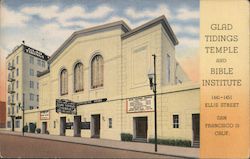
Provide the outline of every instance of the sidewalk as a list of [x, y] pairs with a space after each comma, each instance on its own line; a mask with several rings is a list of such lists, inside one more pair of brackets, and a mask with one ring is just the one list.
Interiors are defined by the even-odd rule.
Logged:
[[[80, 137], [56, 136], [58, 135], [35, 134], [31, 133], [25, 133], [25, 136], [28, 137], [44, 139], [60, 141], [74, 143], [88, 145], [104, 147], [117, 149], [133, 151], [148, 153], [155, 154], [167, 155], [171, 156], [189, 158], [199, 158], [199, 149], [197, 148], [190, 148], [173, 146], [159, 145], [158, 146], [158, 152], [154, 152], [154, 144], [145, 143], [133, 142], [124, 142], [115, 140], [99, 139], [88, 138]], [[21, 136], [23, 134], [20, 132], [14, 132], [2, 130], [0, 130], [1, 135], [2, 134], [6, 134], [15, 135]]]

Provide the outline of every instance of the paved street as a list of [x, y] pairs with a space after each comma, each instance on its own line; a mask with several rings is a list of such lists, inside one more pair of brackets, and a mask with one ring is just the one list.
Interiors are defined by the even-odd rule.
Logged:
[[106, 148], [101, 147], [78, 144], [64, 142], [48, 140], [39, 139], [27, 137], [17, 136], [4, 134], [0, 134], [0, 155], [3, 157], [50, 157], [54, 158], [63, 157], [67, 158], [71, 157], [78, 158], [177, 158], [174, 157], [159, 155], [150, 154], [138, 152], [129, 151]]

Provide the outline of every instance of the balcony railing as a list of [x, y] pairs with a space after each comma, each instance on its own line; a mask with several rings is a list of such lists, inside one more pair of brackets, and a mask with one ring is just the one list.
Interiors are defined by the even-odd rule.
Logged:
[[8, 93], [11, 94], [15, 93], [15, 90], [11, 88], [8, 88]]
[[15, 105], [15, 102], [11, 101], [8, 101], [8, 105]]
[[8, 68], [8, 70], [14, 70], [15, 68], [14, 64], [13, 66], [11, 65], [9, 65]]
[[11, 82], [15, 81], [15, 78], [10, 76], [8, 76], [8, 81]]

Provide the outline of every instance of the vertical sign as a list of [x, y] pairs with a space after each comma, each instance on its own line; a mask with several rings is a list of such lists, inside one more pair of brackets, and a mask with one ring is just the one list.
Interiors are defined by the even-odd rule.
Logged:
[[201, 44], [200, 49], [201, 97], [201, 147], [200, 152], [201, 158], [249, 158], [249, 72], [249, 0], [201, 0], [200, 35]]

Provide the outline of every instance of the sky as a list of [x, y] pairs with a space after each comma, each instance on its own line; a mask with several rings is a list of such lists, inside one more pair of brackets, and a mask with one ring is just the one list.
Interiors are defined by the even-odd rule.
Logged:
[[52, 55], [59, 46], [75, 31], [90, 27], [120, 20], [124, 20], [132, 29], [162, 15], [165, 15], [178, 39], [179, 43], [176, 47], [176, 58], [185, 71], [189, 76], [192, 81], [199, 81], [199, 55], [198, 51], [199, 47], [199, 0], [52, 0], [0, 0], [0, 53], [4, 56], [9, 54], [15, 46], [20, 45], [23, 40], [28, 45], [49, 55]]

